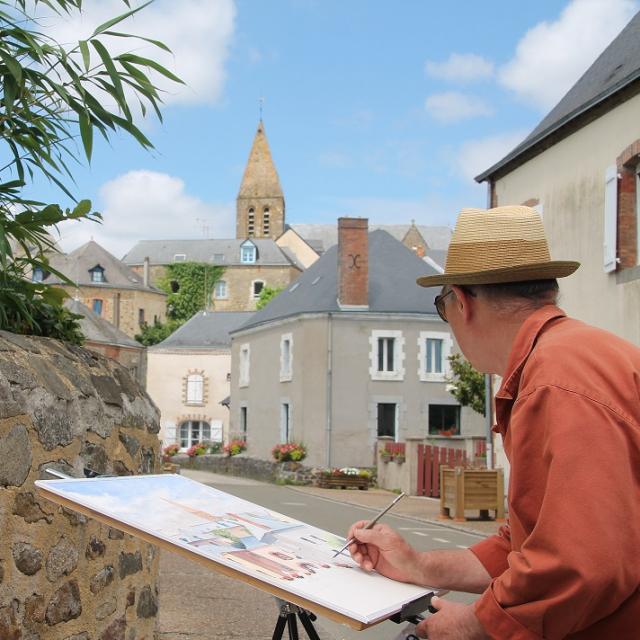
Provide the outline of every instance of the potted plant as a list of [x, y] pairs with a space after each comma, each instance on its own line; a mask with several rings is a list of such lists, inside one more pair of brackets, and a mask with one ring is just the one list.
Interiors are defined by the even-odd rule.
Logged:
[[189, 457], [193, 458], [197, 456], [204, 455], [207, 451], [207, 446], [203, 443], [198, 442], [191, 446], [186, 452]]
[[272, 457], [278, 462], [286, 462], [288, 461], [299, 462], [305, 458], [307, 454], [306, 447], [301, 443], [280, 443], [282, 444], [277, 444], [271, 449]]
[[335, 468], [333, 469], [324, 469], [320, 471], [317, 481], [317, 486], [325, 488], [339, 488], [343, 489], [352, 488], [367, 490], [369, 486], [371, 478], [371, 474], [367, 469], [351, 468]]
[[387, 463], [392, 459], [392, 455], [390, 451], [388, 449], [384, 448], [382, 449], [381, 449], [379, 454], [381, 459], [383, 463]]
[[163, 448], [163, 462], [169, 462], [173, 456], [174, 456], [178, 453], [180, 448], [178, 444], [171, 444]]
[[230, 457], [237, 455], [247, 449], [246, 441], [239, 439], [232, 440], [223, 447], [223, 450], [226, 455]]

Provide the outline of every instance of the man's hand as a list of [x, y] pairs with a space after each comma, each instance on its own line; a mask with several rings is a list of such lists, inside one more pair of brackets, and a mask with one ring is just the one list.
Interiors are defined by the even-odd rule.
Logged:
[[433, 640], [486, 640], [490, 639], [474, 613], [473, 606], [450, 602], [434, 596], [430, 604], [439, 611], [431, 616], [417, 626], [416, 630], [417, 636]]
[[419, 555], [401, 536], [388, 526], [383, 524], [376, 524], [371, 530], [364, 530], [368, 521], [364, 520], [354, 523], [348, 533], [348, 539], [353, 538], [357, 541], [349, 546], [349, 550], [353, 559], [364, 570], [368, 572], [374, 570], [385, 576], [398, 581], [417, 584], [423, 584], [423, 579], [418, 560]]

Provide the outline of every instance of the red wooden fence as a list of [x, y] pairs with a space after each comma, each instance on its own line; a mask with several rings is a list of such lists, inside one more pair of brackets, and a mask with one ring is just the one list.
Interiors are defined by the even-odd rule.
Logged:
[[419, 444], [418, 447], [418, 478], [417, 495], [431, 497], [439, 497], [440, 493], [440, 466], [444, 465], [452, 467], [459, 466], [467, 467], [467, 461], [466, 452], [460, 449], [456, 449]]

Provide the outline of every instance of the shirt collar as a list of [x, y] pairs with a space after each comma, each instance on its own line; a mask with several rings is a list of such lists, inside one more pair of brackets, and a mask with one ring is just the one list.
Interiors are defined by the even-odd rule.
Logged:
[[517, 333], [512, 346], [502, 384], [495, 397], [509, 400], [514, 398], [517, 393], [523, 368], [539, 336], [550, 321], [567, 315], [555, 305], [547, 305], [531, 313], [523, 323]]

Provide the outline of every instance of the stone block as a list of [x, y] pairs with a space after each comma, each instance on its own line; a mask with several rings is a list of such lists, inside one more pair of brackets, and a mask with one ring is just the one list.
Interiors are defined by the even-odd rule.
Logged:
[[14, 426], [4, 435], [0, 435], [0, 459], [2, 463], [0, 466], [0, 486], [21, 486], [25, 481], [28, 476], [31, 467], [32, 459], [32, 450], [27, 429], [24, 425], [19, 424]]
[[140, 593], [136, 610], [137, 617], [145, 619], [154, 617], [158, 610], [157, 601], [152, 591], [150, 586], [144, 586]]
[[110, 528], [108, 534], [108, 538], [114, 540], [123, 540], [125, 533], [117, 529]]
[[13, 514], [23, 518], [28, 523], [38, 522], [40, 520], [45, 520], [50, 524], [53, 519], [53, 513], [43, 510], [41, 505], [35, 498], [32, 492], [17, 493], [14, 500]]
[[86, 632], [81, 632], [83, 633], [75, 634], [64, 639], [65, 640], [90, 640], [90, 635]]
[[115, 460], [112, 465], [113, 474], [119, 476], [128, 476], [133, 475], [133, 471], [130, 470], [125, 463], [120, 460]]
[[36, 340], [32, 338], [18, 334], [2, 331], [0, 335], [6, 340], [16, 346], [21, 350], [39, 354], [41, 351]]
[[33, 422], [40, 442], [47, 451], [66, 446], [72, 442], [74, 437], [73, 427], [73, 423], [66, 406], [62, 406], [57, 403], [52, 402], [52, 397], [47, 394], [48, 397], [41, 397], [41, 401], [33, 410]]
[[137, 551], [133, 553], [121, 552], [119, 558], [119, 577], [122, 579], [129, 575], [133, 575], [141, 571], [142, 571], [142, 557], [140, 551]]
[[91, 538], [87, 546], [85, 553], [85, 557], [90, 560], [93, 560], [99, 557], [104, 556], [106, 550], [106, 546], [104, 542], [103, 542], [95, 536], [91, 536]]
[[21, 625], [18, 618], [19, 601], [14, 599], [11, 603], [5, 606], [0, 606], [0, 637], [3, 640], [21, 640], [22, 634]]
[[80, 457], [85, 467], [99, 474], [105, 474], [108, 472], [109, 462], [107, 454], [104, 446], [89, 442], [85, 442], [82, 447], [80, 453]]
[[109, 376], [91, 374], [91, 380], [98, 395], [106, 404], [114, 405], [119, 407], [123, 407], [122, 394], [122, 390], [114, 378]]
[[129, 400], [132, 401], [137, 397], [143, 394], [144, 392], [130, 374], [123, 367], [118, 367], [114, 369], [114, 375], [123, 393], [125, 393]]
[[97, 606], [95, 615], [97, 620], [104, 620], [116, 611], [117, 607], [117, 602], [115, 597], [114, 597]]
[[60, 374], [66, 378], [75, 390], [84, 396], [94, 396], [95, 392], [88, 375], [84, 373], [80, 367], [67, 357], [61, 357], [57, 355], [53, 357], [53, 364]]
[[140, 448], [140, 443], [138, 439], [125, 433], [120, 430], [119, 434], [119, 439], [123, 444], [128, 453], [132, 458], [136, 455]]
[[107, 565], [100, 571], [93, 576], [90, 581], [90, 590], [94, 595], [99, 593], [113, 582], [115, 575], [115, 570], [113, 566]]
[[25, 624], [44, 623], [45, 615], [45, 599], [43, 595], [38, 594], [34, 594], [26, 598], [24, 604], [24, 616]]
[[12, 545], [12, 551], [14, 562], [19, 571], [24, 574], [29, 576], [34, 575], [41, 569], [43, 557], [42, 552], [34, 546], [25, 542], [18, 542]]
[[32, 372], [28, 369], [12, 360], [0, 359], [0, 374], [10, 382], [24, 389], [33, 389], [37, 386], [37, 382]]
[[21, 415], [23, 411], [19, 404], [15, 400], [9, 383], [4, 377], [0, 377], [0, 419], [4, 419]]
[[79, 617], [82, 612], [82, 606], [80, 597], [80, 593], [77, 581], [75, 579], [66, 583], [55, 592], [48, 605], [45, 616], [46, 622], [50, 627]]
[[126, 621], [124, 617], [121, 617], [116, 620], [107, 627], [99, 637], [99, 640], [125, 640], [126, 625]]
[[71, 400], [73, 396], [68, 386], [64, 383], [62, 379], [51, 366], [50, 361], [40, 357], [33, 356], [29, 361], [29, 365], [36, 373], [40, 381], [41, 385], [55, 396], [61, 399], [67, 400]]
[[77, 547], [73, 544], [65, 537], [61, 537], [59, 541], [52, 547], [47, 557], [45, 565], [47, 577], [50, 582], [54, 582], [64, 575], [70, 575], [77, 567], [79, 556]]

